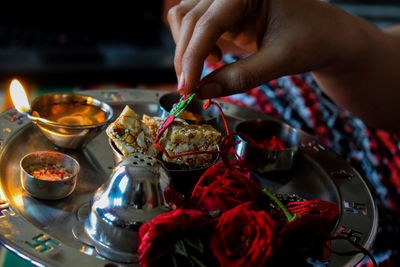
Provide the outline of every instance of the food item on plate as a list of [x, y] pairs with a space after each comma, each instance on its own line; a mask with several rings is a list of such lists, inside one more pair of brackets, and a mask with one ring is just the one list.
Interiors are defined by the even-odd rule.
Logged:
[[159, 117], [152, 117], [145, 114], [144, 113], [142, 120], [145, 125], [149, 128], [153, 135], [154, 136], [156, 136], [157, 131], [159, 127], [160, 127], [163, 122], [163, 118]]
[[200, 114], [192, 112], [187, 110], [183, 110], [178, 116], [178, 117], [183, 119], [188, 120], [199, 122], [203, 121], [203, 117]]
[[[211, 126], [206, 124], [200, 125], [196, 125], [179, 122], [173, 122], [166, 130], [160, 138], [159, 143], [167, 151], [170, 156], [187, 152], [200, 151], [216, 151], [218, 143], [221, 137], [221, 133], [219, 132]], [[184, 164], [190, 166], [197, 166], [195, 167], [209, 165], [213, 158], [213, 154], [207, 154], [203, 153], [199, 154], [188, 155], [170, 159], [163, 154], [162, 159], [167, 162], [178, 164]]]
[[[107, 128], [106, 133], [125, 157], [132, 153], [141, 153], [153, 156], [157, 156], [161, 154], [153, 145], [156, 135], [158, 129], [163, 122], [163, 118], [153, 117], [147, 115], [143, 115], [143, 120], [140, 120], [139, 115], [127, 106], [126, 106], [118, 118]], [[200, 125], [191, 125], [181, 119], [176, 119], [166, 130], [162, 135], [159, 141], [160, 145], [165, 148], [169, 155], [173, 156], [181, 153], [199, 151], [216, 151], [218, 143], [221, 137], [221, 133], [216, 130], [211, 126], [206, 124]], [[169, 162], [177, 164], [183, 164], [195, 167], [209, 165], [213, 159], [213, 155], [209, 154], [201, 154], [187, 155], [174, 158], [168, 158], [163, 153], [162, 158], [165, 162]]]
[[[145, 114], [144, 113], [142, 121], [145, 125], [149, 128], [154, 136], [155, 138], [157, 131], [163, 122], [164, 120], [164, 118], [158, 117], [152, 117]], [[187, 125], [188, 123], [181, 119], [177, 118], [176, 117], [172, 124], [175, 125]]]
[[151, 130], [142, 122], [138, 114], [133, 111], [129, 106], [126, 106], [117, 119], [107, 127], [106, 132], [107, 134], [115, 144], [117, 148], [121, 151], [124, 157], [125, 157], [133, 153], [141, 153], [146, 154], [152, 156], [157, 156], [159, 152], [153, 145], [155, 137]]

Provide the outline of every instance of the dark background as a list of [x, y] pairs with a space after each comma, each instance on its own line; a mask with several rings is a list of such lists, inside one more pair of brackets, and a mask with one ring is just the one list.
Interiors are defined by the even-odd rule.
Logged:
[[[161, 84], [166, 83], [176, 83], [176, 76], [173, 68], [174, 42], [165, 22], [165, 10], [175, 1], [149, 0], [151, 1], [114, 2], [101, 5], [97, 4], [91, 7], [66, 4], [62, 2], [53, 4], [45, 9], [35, 9], [31, 12], [15, 13], [24, 19], [22, 23], [20, 19], [0, 20], [0, 88], [6, 88], [10, 80], [15, 77], [20, 79], [29, 84], [38, 84], [42, 86], [85, 87], [95, 83], [111, 83], [115, 82], [135, 85], [141, 83]], [[382, 28], [400, 22], [400, 0], [395, 0], [330, 0], [330, 2], [346, 10], [351, 13], [362, 17]], [[12, 9], [3, 8], [3, 10], [19, 10], [17, 5]], [[13, 12], [3, 12], [3, 14], [13, 15]]]
[[16, 77], [30, 83], [63, 84], [67, 86], [82, 85], [94, 83], [122, 82], [135, 84], [139, 82], [169, 82], [176, 81], [173, 65], [174, 43], [168, 28], [163, 21], [163, 0], [152, 0], [150, 1], [115, 2], [104, 5], [95, 5], [91, 8], [71, 4], [65, 5], [61, 2], [49, 9], [40, 11], [36, 9], [29, 13], [25, 12], [19, 15], [25, 20], [0, 20], [0, 83], [8, 83], [10, 79]]

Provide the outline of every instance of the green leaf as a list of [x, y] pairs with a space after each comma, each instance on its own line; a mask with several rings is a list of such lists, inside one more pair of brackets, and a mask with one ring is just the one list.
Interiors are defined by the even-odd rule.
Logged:
[[173, 255], [175, 254], [171, 254], [171, 256], [173, 264], [174, 267], [179, 267], [178, 264], [178, 263], [175, 256]]
[[201, 267], [207, 267], [207, 265], [205, 264], [200, 260], [196, 257], [192, 255], [191, 254], [190, 258], [194, 263]]
[[175, 251], [176, 253], [181, 255], [187, 258], [189, 258], [189, 256], [187, 252], [185, 244], [183, 240], [178, 240], [175, 244]]
[[202, 255], [204, 252], [204, 248], [203, 244], [200, 239], [201, 238], [195, 237], [191, 237], [193, 238], [184, 238], [183, 241], [189, 246], [200, 252]]
[[[197, 256], [200, 256], [204, 254], [204, 246], [200, 239], [201, 238], [195, 237], [190, 238], [186, 237], [186, 238], [179, 240], [175, 243], [175, 251], [176, 255], [179, 255], [184, 257], [187, 261], [185, 265], [183, 266], [202, 267], [207, 267], [207, 265], [201, 260], [199, 258], [192, 254], [196, 252], [192, 250], [194, 249], [201, 254]], [[172, 255], [172, 259], [175, 267], [176, 267], [180, 264], [178, 264], [178, 259]], [[191, 254], [190, 251], [192, 251], [193, 252]]]
[[299, 215], [293, 215], [283, 203], [267, 188], [263, 188], [263, 192], [273, 201], [274, 201], [277, 206], [279, 207], [286, 217], [288, 221], [289, 222], [299, 217], [297, 216]]
[[221, 216], [222, 212], [219, 210], [214, 210], [216, 211], [212, 211], [210, 214], [211, 217], [214, 218]]

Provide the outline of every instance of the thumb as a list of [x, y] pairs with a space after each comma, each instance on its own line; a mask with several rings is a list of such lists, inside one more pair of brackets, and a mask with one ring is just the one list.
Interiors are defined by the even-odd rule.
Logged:
[[265, 46], [264, 49], [248, 57], [226, 65], [214, 71], [202, 79], [197, 89], [197, 94], [201, 99], [215, 98], [244, 92], [271, 80], [287, 74], [289, 70], [283, 67], [285, 64], [280, 55], [282, 55], [280, 47], [267, 49]]

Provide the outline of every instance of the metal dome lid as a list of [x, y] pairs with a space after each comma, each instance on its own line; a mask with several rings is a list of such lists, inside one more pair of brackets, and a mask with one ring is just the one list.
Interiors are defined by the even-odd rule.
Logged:
[[138, 243], [137, 236], [139, 228], [143, 223], [151, 220], [160, 214], [169, 211], [172, 198], [178, 194], [172, 185], [170, 176], [168, 172], [160, 161], [153, 157], [141, 154], [132, 154], [126, 158], [114, 168], [107, 182], [102, 185], [96, 192], [93, 197], [91, 202], [89, 215], [85, 223], [85, 230], [94, 243], [97, 251], [102, 255], [113, 260], [123, 262], [130, 262], [135, 260]]

